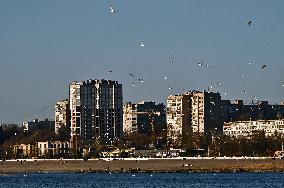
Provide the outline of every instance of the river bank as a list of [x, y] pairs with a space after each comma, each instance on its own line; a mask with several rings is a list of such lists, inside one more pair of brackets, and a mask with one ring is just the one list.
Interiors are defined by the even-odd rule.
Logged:
[[2, 174], [13, 173], [33, 173], [37, 172], [46, 173], [75, 173], [79, 172], [83, 173], [88, 172], [106, 172], [110, 173], [121, 172], [284, 172], [284, 160], [278, 159], [274, 160], [270, 158], [252, 159], [201, 159], [196, 158], [196, 159], [181, 158], [175, 159], [149, 159], [142, 158], [138, 159], [96, 159], [84, 161], [84, 160], [65, 159], [57, 160], [15, 160], [3, 161], [0, 166], [1, 172]]

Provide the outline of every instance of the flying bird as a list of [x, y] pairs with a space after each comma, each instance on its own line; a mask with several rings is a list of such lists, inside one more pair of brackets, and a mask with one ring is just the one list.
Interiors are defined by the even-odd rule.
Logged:
[[248, 62], [249, 66], [251, 63], [249, 60]]
[[209, 102], [214, 105], [216, 104], [212, 101]]
[[218, 84], [216, 85], [221, 86], [221, 83], [219, 82], [216, 83]]
[[172, 90], [172, 87], [168, 87], [169, 90]]
[[262, 65], [261, 69], [263, 70], [263, 69], [267, 67], [267, 65], [263, 64], [265, 65]]
[[108, 74], [112, 73], [112, 70], [110, 70], [107, 72]]
[[136, 77], [134, 75], [130, 73], [129, 76]]
[[113, 6], [110, 6], [110, 13], [114, 14], [115, 13], [118, 11], [114, 9]]
[[135, 86], [135, 83], [132, 83], [132, 86]]
[[146, 46], [141, 42], [140, 41], [140, 46], [142, 47]]
[[202, 62], [204, 61], [200, 62], [199, 61], [198, 66], [202, 66], [204, 62]]
[[173, 64], [175, 62], [171, 61], [170, 60], [170, 64]]
[[250, 19], [247, 23], [249, 27], [251, 26], [252, 22]]
[[144, 80], [140, 78], [138, 79], [142, 84], [144, 81]]

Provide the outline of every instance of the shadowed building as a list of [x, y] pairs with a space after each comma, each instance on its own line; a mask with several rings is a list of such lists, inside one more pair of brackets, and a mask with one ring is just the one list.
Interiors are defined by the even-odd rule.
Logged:
[[156, 104], [153, 101], [149, 102], [142, 101], [135, 104], [133, 104], [129, 102], [124, 105], [124, 130], [126, 134], [129, 134], [134, 132], [137, 133], [146, 135], [150, 135], [154, 133], [157, 134], [161, 133], [162, 131], [166, 130], [166, 112], [165, 107], [162, 103]]
[[122, 85], [116, 81], [106, 80], [89, 80], [79, 83], [76, 82], [70, 85], [70, 99], [71, 121], [71, 141], [76, 142], [76, 137], [80, 137], [80, 139], [84, 139], [99, 138], [106, 144], [110, 144], [116, 139], [121, 139], [123, 136], [123, 118], [122, 89]]
[[244, 105], [243, 100], [236, 100], [231, 103], [231, 101], [229, 100], [222, 100], [221, 103], [221, 107], [222, 121], [224, 122], [243, 121], [247, 121], [252, 120], [250, 121], [263, 120], [272, 120], [283, 119], [284, 117], [284, 105], [272, 105], [268, 104], [268, 101], [258, 101], [257, 103], [253, 104], [245, 104]]
[[32, 133], [36, 131], [43, 130], [47, 130], [54, 131], [55, 125], [55, 121], [50, 120], [46, 119], [44, 121], [40, 121], [37, 119], [32, 120], [34, 121], [28, 122], [23, 122], [22, 125], [23, 131], [28, 133]]

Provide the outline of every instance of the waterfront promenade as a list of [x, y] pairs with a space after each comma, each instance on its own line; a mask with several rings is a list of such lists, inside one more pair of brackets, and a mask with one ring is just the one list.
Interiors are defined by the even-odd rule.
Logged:
[[278, 159], [273, 160], [272, 158], [244, 158], [242, 157], [238, 158], [176, 158], [164, 159], [156, 158], [158, 159], [150, 158], [134, 158], [114, 159], [110, 158], [96, 159], [90, 159], [86, 161], [79, 159], [78, 160], [72, 159], [23, 159], [2, 161], [0, 168], [2, 174], [13, 173], [21, 173], [38, 172], [42, 173], [61, 172], [68, 172], [72, 173], [77, 172], [100, 172], [104, 173], [125, 172], [245, 172], [253, 172], [284, 171], [284, 160]]

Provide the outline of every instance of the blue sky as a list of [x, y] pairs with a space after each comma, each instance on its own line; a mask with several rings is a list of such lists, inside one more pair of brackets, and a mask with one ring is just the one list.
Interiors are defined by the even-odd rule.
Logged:
[[[0, 0], [0, 102], [0, 122], [13, 122], [28, 121], [36, 117], [53, 117], [53, 105], [57, 101], [68, 97], [68, 85], [75, 80], [80, 81], [88, 79], [113, 79], [123, 83], [124, 101], [136, 102], [140, 100], [152, 100], [165, 103], [168, 95], [180, 93], [189, 90], [203, 90], [209, 87], [213, 91], [219, 91], [223, 99], [243, 99], [249, 103], [255, 96], [260, 100], [267, 100], [271, 103], [281, 103], [284, 99], [284, 75], [284, 36], [284, 0], [278, 0], [269, 1], [265, 0], [234, 1], [222, 0], [215, 1], [209, 0], [181, 0], [177, 1], [169, 0], [142, 1], [132, 0], [111, 1], [89, 0], [78, 1], [74, 0], [52, 0], [48, 1], [40, 0]], [[213, 67], [210, 68], [196, 65], [202, 61]], [[115, 14], [111, 14], [109, 9], [111, 5], [119, 11]], [[247, 24], [247, 20], [253, 20], [250, 28]], [[129, 73], [135, 74], [136, 78], [130, 78]], [[144, 82], [139, 84], [138, 78], [143, 78]], [[260, 70], [263, 64], [267, 65], [266, 69]], [[140, 41], [146, 46], [141, 48]], [[219, 87], [216, 82], [222, 83]], [[113, 72], [108, 74], [109, 69]]]

